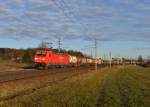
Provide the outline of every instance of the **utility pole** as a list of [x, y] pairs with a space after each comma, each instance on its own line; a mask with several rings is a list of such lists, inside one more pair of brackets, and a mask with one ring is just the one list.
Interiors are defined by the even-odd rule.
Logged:
[[97, 40], [95, 38], [95, 71], [97, 71]]
[[104, 53], [103, 58], [103, 59], [102, 63], [105, 64], [106, 62], [106, 57]]
[[92, 49], [91, 47], [91, 58], [93, 58], [93, 54]]
[[111, 50], [109, 54], [110, 60], [110, 67], [111, 69], [112, 61], [111, 52]]
[[61, 39], [59, 37], [58, 42], [58, 48], [60, 54], [61, 44]]

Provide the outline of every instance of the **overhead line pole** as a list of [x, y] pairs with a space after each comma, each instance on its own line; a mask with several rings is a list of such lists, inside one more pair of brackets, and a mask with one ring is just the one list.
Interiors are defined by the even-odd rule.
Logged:
[[109, 54], [110, 60], [110, 69], [112, 65], [112, 61], [111, 50]]
[[92, 49], [91, 47], [91, 58], [93, 58], [93, 54]]
[[97, 40], [95, 38], [95, 71], [97, 71]]
[[58, 46], [59, 52], [60, 54], [61, 44], [61, 39], [59, 38], [58, 42]]

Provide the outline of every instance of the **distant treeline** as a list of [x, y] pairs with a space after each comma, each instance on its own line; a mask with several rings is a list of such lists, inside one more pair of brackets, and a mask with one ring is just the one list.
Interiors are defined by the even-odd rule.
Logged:
[[34, 49], [20, 49], [6, 48], [0, 48], [0, 55], [1, 59], [6, 60], [11, 60], [16, 62], [27, 63], [31, 63], [33, 59], [34, 53]]
[[[31, 63], [33, 62], [33, 58], [35, 53], [36, 48], [22, 49], [6, 48], [0, 48], [0, 58], [4, 60], [10, 60], [20, 63]], [[56, 49], [50, 49], [54, 51], [53, 52], [57, 53], [68, 54], [80, 57], [84, 57], [86, 55], [84, 55], [80, 52], [79, 51], [75, 51], [71, 50], [67, 51], [63, 49], [60, 50]]]

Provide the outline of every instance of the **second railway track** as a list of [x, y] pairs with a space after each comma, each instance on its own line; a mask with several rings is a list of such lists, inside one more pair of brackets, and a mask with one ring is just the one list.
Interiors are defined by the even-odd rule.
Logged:
[[83, 68], [85, 67], [79, 67], [75, 68], [62, 68], [58, 69], [60, 68], [55, 69], [43, 70], [30, 70], [26, 71], [26, 70], [19, 72], [5, 73], [7, 74], [2, 73], [4, 74], [0, 74], [0, 84], [4, 83], [17, 81], [26, 79], [30, 79], [34, 78], [33, 79], [38, 77], [42, 77], [50, 75], [54, 75], [58, 73], [63, 73], [77, 71], [77, 72], [81, 70], [89, 70], [93, 69], [89, 67]]

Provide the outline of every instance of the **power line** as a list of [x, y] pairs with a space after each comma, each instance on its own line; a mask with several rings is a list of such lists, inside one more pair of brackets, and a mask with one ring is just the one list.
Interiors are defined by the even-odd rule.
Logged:
[[[83, 27], [85, 31], [84, 31], [85, 36], [86, 34], [85, 30], [86, 31], [89, 31], [86, 29], [87, 28], [82, 26], [86, 26], [84, 24], [79, 21], [78, 20], [78, 25], [79, 23], [82, 29]], [[70, 4], [64, 0], [61, 0], [64, 5], [65, 5], [68, 10], [71, 10], [68, 5]], [[74, 12], [70, 12], [68, 13], [72, 14], [73, 17], [72, 17], [75, 21], [76, 19], [76, 14], [75, 16]], [[72, 5], [71, 9], [72, 7], [72, 10], [76, 10], [75, 9]], [[80, 11], [81, 10], [78, 10], [78, 14]]]
[[[65, 17], [71, 21], [69, 22], [76, 23], [74, 24], [78, 23], [81, 27], [82, 29], [84, 25], [82, 24], [84, 23], [78, 22], [80, 21], [76, 22], [76, 17], [75, 19], [76, 16], [73, 11], [69, 12], [71, 9], [69, 7], [69, 3], [64, 0], [60, 0], [56, 2], [55, 0], [53, 0], [53, 1], [57, 7], [61, 10]], [[66, 9], [68, 12], [67, 14], [65, 11]], [[72, 6], [73, 10], [76, 10], [73, 8]], [[72, 17], [69, 16], [72, 15]], [[86, 30], [85, 28], [84, 30]], [[68, 15], [68, 13], [69, 13], [69, 14]]]
[[[69, 17], [73, 19], [73, 21], [77, 22], [76, 21], [76, 17], [75, 12], [74, 12], [70, 10], [75, 10], [73, 6], [71, 8], [68, 6], [73, 4], [67, 3], [70, 1], [66, 2], [65, 0], [60, 0], [60, 2], [63, 6], [65, 10], [66, 9], [68, 11]], [[82, 25], [79, 21], [78, 23], [81, 25]], [[71, 15], [71, 16], [70, 17], [70, 15]]]
[[[85, 48], [81, 48], [81, 52], [83, 50], [87, 50], [89, 51], [84, 53], [88, 54], [91, 58], [93, 58], [93, 49], [95, 49], [95, 46], [89, 45], [85, 46], [83, 47]], [[89, 52], [90, 53], [88, 53], [88, 52]]]
[[48, 46], [48, 47], [52, 49], [53, 48], [52, 44], [54, 43], [50, 42], [45, 42]]
[[66, 18], [71, 22], [74, 23], [74, 22], [68, 15], [65, 11], [65, 7], [64, 6], [60, 1], [52, 0], [55, 5], [57, 6], [60, 11], [61, 9], [61, 11]]

